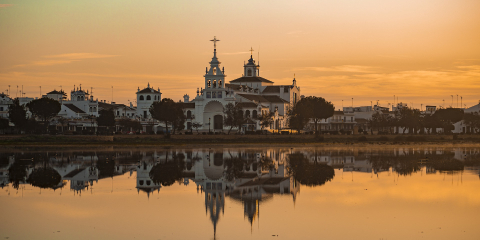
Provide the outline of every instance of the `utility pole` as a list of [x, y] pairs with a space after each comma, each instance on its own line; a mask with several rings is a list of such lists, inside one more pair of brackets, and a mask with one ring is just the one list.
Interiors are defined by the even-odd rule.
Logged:
[[458, 107], [458, 93], [457, 95], [457, 109]]
[[460, 107], [464, 106], [463, 105], [463, 96], [461, 96], [461, 102]]
[[112, 88], [112, 101], [110, 102], [113, 102], [113, 85]]

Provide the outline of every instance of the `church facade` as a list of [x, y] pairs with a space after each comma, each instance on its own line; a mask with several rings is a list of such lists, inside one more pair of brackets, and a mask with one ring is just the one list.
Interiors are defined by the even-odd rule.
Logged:
[[197, 89], [196, 97], [190, 101], [188, 95], [184, 95], [184, 110], [187, 117], [186, 129], [191, 129], [193, 123], [202, 124], [199, 129], [213, 131], [222, 131], [228, 129], [223, 123], [224, 114], [223, 109], [228, 103], [239, 104], [243, 108], [244, 115], [247, 120], [240, 131], [253, 131], [261, 129], [258, 118], [264, 114], [268, 114], [273, 113], [273, 124], [265, 129], [276, 130], [280, 130], [288, 127], [287, 118], [288, 109], [300, 100], [300, 87], [298, 87], [294, 78], [291, 85], [274, 85], [274, 82], [260, 76], [260, 65], [256, 63], [251, 53], [250, 60], [243, 66], [244, 74], [240, 77], [226, 83], [226, 77], [224, 69], [220, 67], [220, 63], [217, 57], [216, 46], [217, 39], [214, 37], [214, 52], [213, 57], [206, 69], [204, 77], [204, 86]]

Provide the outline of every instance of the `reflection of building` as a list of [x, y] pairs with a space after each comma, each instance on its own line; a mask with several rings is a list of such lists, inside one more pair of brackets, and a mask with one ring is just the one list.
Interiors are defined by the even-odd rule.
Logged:
[[156, 184], [153, 181], [150, 177], [150, 172], [153, 167], [154, 166], [152, 161], [146, 162], [148, 161], [144, 161], [139, 165], [138, 165], [136, 169], [137, 173], [137, 177], [136, 186], [138, 192], [142, 191], [143, 192], [147, 193], [147, 197], [156, 190], [158, 192], [160, 191], [161, 185], [160, 183]]
[[67, 174], [61, 177], [65, 180], [69, 180], [70, 182], [70, 189], [76, 191], [76, 192], [80, 192], [86, 189], [88, 190], [88, 187], [93, 185], [93, 183], [94, 179], [97, 183], [98, 181], [98, 169], [94, 167], [77, 167], [77, 168], [67, 173]]

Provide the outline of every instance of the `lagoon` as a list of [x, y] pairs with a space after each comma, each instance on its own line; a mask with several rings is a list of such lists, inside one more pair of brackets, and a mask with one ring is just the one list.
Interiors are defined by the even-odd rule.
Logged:
[[0, 238], [13, 239], [277, 239], [479, 239], [478, 217], [480, 212], [480, 145], [448, 145], [318, 146], [225, 146], [217, 145], [197, 147], [188, 146], [152, 147], [29, 147], [0, 149], [1, 169], [0, 213], [4, 220], [0, 227]]

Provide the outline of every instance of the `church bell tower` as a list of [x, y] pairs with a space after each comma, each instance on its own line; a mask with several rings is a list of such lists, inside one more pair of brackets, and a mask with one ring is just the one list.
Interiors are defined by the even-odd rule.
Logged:
[[218, 89], [223, 89], [224, 87], [225, 82], [224, 81], [225, 77], [224, 73], [224, 69], [220, 69], [220, 63], [216, 55], [216, 42], [221, 41], [215, 38], [211, 40], [209, 40], [214, 42], [214, 55], [211, 62], [210, 63], [210, 68], [207, 67], [206, 72], [205, 76], [204, 74], [205, 80], [205, 90], [207, 94], [210, 92], [215, 91]]

